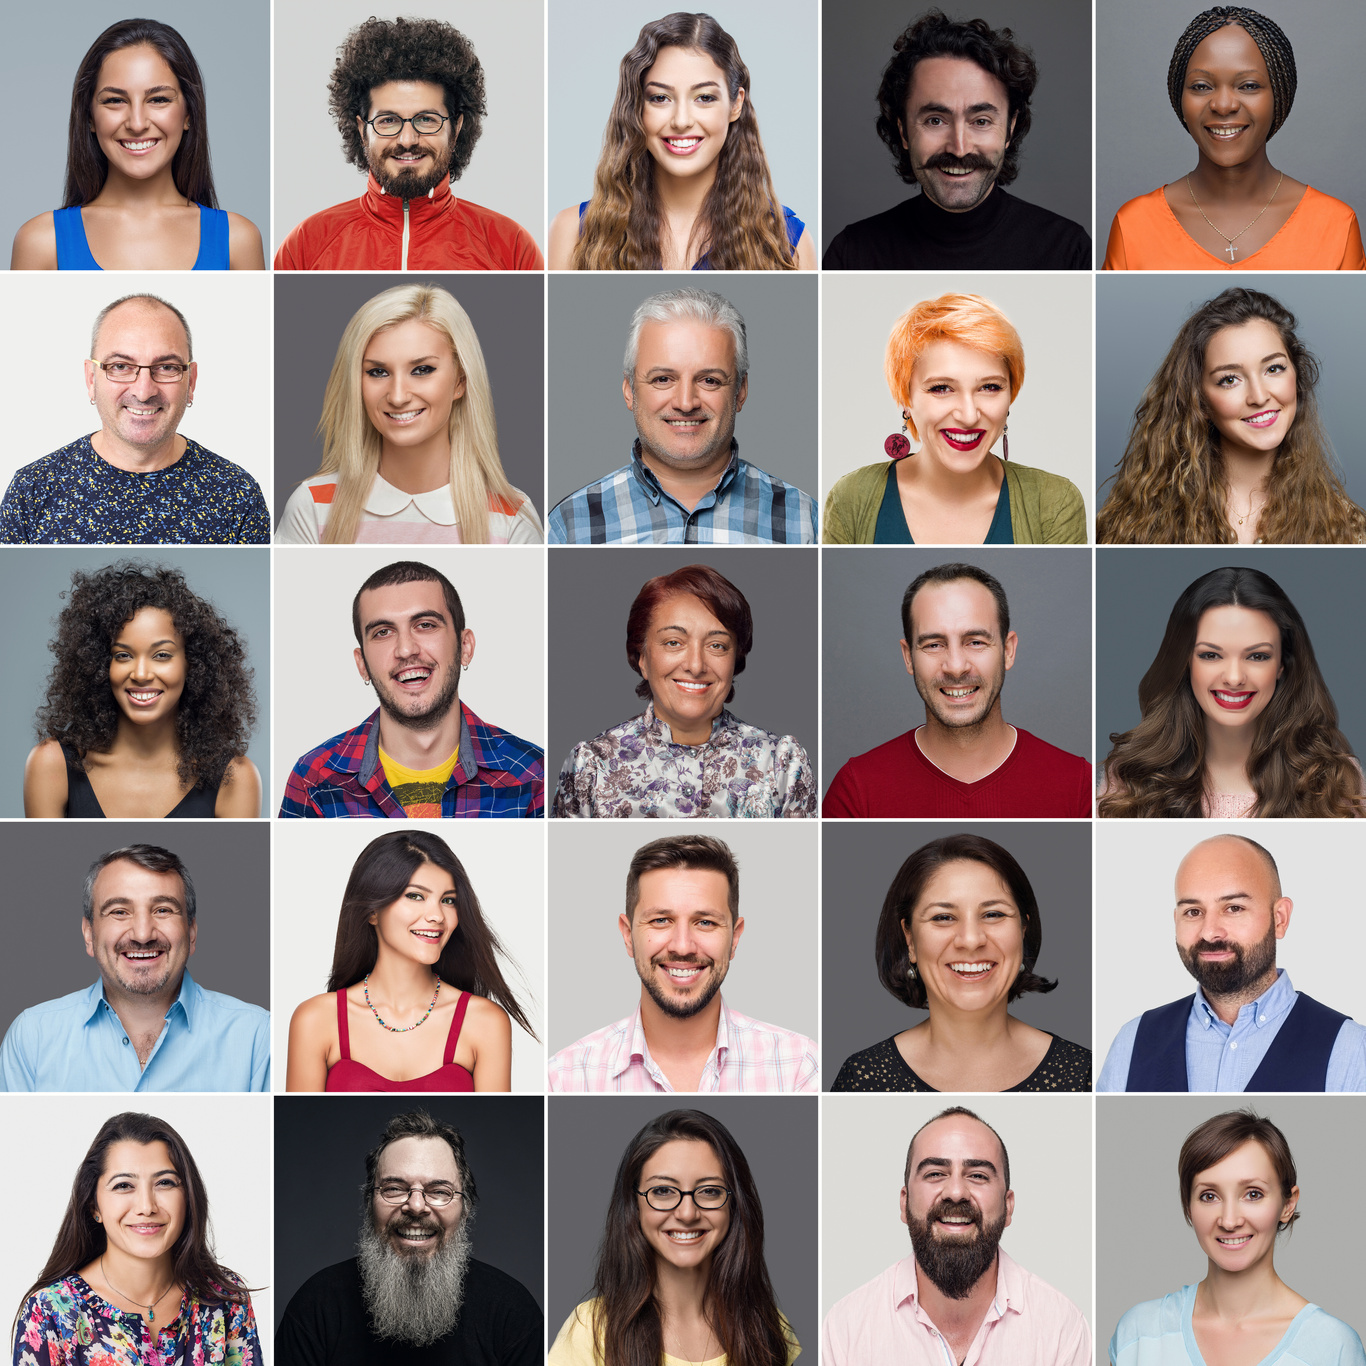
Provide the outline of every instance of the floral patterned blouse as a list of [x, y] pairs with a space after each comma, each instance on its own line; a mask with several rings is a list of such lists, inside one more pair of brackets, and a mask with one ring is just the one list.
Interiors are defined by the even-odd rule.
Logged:
[[650, 703], [644, 713], [574, 747], [562, 768], [552, 811], [555, 817], [698, 817], [731, 818], [815, 817], [817, 798], [815, 776], [805, 750], [793, 736], [781, 737], [744, 723], [723, 708], [706, 743], [697, 747], [674, 743], [669, 726], [657, 718]]
[[74, 1274], [37, 1292], [27, 1301], [19, 1317], [14, 1344], [13, 1366], [210, 1366], [261, 1366], [262, 1355], [251, 1304], [204, 1304], [188, 1293], [183, 1294], [179, 1316], [162, 1327], [147, 1324], [140, 1314], [121, 1310], [97, 1295], [83, 1278]]

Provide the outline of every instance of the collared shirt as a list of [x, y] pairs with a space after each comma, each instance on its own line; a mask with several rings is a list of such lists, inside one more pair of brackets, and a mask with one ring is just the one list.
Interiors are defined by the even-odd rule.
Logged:
[[762, 543], [811, 544], [816, 542], [816, 503], [810, 495], [738, 458], [738, 443], [732, 440], [731, 460], [716, 485], [690, 511], [665, 491], [654, 473], [642, 462], [640, 440], [635, 441], [631, 463], [566, 498], [553, 509], [547, 521], [549, 544], [686, 544]]
[[7, 1091], [143, 1092], [192, 1091], [270, 1091], [269, 1013], [260, 1007], [200, 987], [186, 971], [176, 1000], [166, 1012], [163, 1028], [145, 1065], [139, 1065], [136, 1049], [113, 1007], [105, 999], [102, 983], [26, 1009], [11, 1024], [0, 1047], [0, 1087]]
[[[1186, 1029], [1186, 1060], [1188, 1088], [1191, 1092], [1244, 1092], [1265, 1056], [1297, 998], [1286, 970], [1279, 968], [1276, 981], [1259, 999], [1242, 1007], [1233, 1025], [1224, 1024], [1197, 986]], [[1366, 1027], [1350, 1020], [1342, 1024], [1329, 1058], [1325, 1087], [1328, 1092], [1366, 1092]], [[1099, 1091], [1124, 1092], [1141, 1016], [1126, 1023], [1113, 1041], [1095, 1088]]]
[[[825, 1319], [822, 1336], [821, 1366], [959, 1366], [958, 1359], [919, 1301], [915, 1259], [910, 1255], [836, 1303]], [[1004, 1250], [999, 1250], [996, 1292], [961, 1366], [1091, 1366], [1091, 1333], [1083, 1314], [1067, 1297], [1013, 1261]]]
[[[442, 794], [442, 817], [538, 817], [544, 815], [544, 767], [542, 749], [483, 722], [462, 702], [459, 760]], [[407, 819], [406, 813], [388, 785], [379, 756], [378, 709], [358, 727], [334, 737], [301, 757], [288, 778], [279, 817], [347, 817]]]
[[[815, 1041], [797, 1033], [750, 1018], [728, 1007], [722, 998], [715, 1045], [703, 1069], [697, 1093], [752, 1092], [818, 1092], [819, 1064]], [[631, 1092], [672, 1093], [675, 1089], [649, 1053], [639, 1006], [633, 1015], [593, 1033], [555, 1054], [549, 1062], [549, 1089], [553, 1092]]]

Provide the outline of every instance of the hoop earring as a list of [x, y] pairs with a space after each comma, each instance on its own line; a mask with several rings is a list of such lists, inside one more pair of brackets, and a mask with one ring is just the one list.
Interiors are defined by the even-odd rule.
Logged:
[[889, 458], [895, 461], [902, 459], [911, 453], [910, 442], [904, 434], [908, 429], [909, 415], [904, 408], [902, 414], [902, 426], [901, 433], [894, 433], [888, 436], [884, 443], [884, 449]]

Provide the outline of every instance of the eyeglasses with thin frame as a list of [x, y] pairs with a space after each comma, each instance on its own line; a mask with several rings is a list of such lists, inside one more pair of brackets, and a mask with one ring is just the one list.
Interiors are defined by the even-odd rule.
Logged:
[[452, 116], [444, 116], [431, 112], [423, 112], [411, 118], [406, 119], [392, 113], [383, 113], [372, 119], [363, 121], [377, 135], [385, 138], [399, 136], [405, 124], [411, 124], [415, 133], [419, 135], [428, 136], [439, 133]]
[[107, 379], [112, 383], [125, 384], [134, 383], [143, 369], [148, 370], [154, 382], [164, 384], [180, 383], [191, 368], [189, 364], [167, 361], [144, 365], [137, 365], [123, 360], [103, 362], [88, 358], [89, 362], [104, 372]]
[[444, 1184], [438, 1184], [428, 1187], [417, 1185], [410, 1186], [398, 1181], [380, 1183], [375, 1189], [385, 1203], [393, 1205], [401, 1205], [406, 1203], [414, 1192], [421, 1196], [425, 1203], [432, 1208], [442, 1208], [448, 1205], [455, 1199], [463, 1195], [463, 1191]]
[[661, 1212], [667, 1212], [677, 1208], [685, 1196], [691, 1197], [696, 1208], [700, 1210], [714, 1210], [722, 1208], [727, 1202], [730, 1192], [724, 1186], [713, 1184], [699, 1186], [691, 1190], [683, 1190], [667, 1184], [657, 1184], [643, 1190], [638, 1190], [637, 1194], [644, 1197], [651, 1208]]

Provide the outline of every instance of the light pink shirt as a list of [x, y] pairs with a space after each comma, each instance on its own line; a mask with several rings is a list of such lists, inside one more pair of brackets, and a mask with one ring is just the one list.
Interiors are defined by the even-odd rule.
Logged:
[[[908, 1256], [838, 1302], [826, 1317], [822, 1334], [821, 1366], [960, 1366], [953, 1352], [919, 1302], [915, 1258]], [[963, 1366], [1092, 1366], [1091, 1332], [1084, 1316], [1069, 1299], [999, 1251], [996, 1293], [963, 1362]]]
[[[728, 1007], [722, 998], [715, 1045], [706, 1062], [697, 1089], [699, 1093], [736, 1092], [819, 1092], [819, 1066], [815, 1041], [797, 1033], [752, 1019]], [[648, 1052], [639, 1006], [633, 1015], [592, 1033], [555, 1054], [548, 1063], [550, 1092], [674, 1092], [673, 1086]]]

